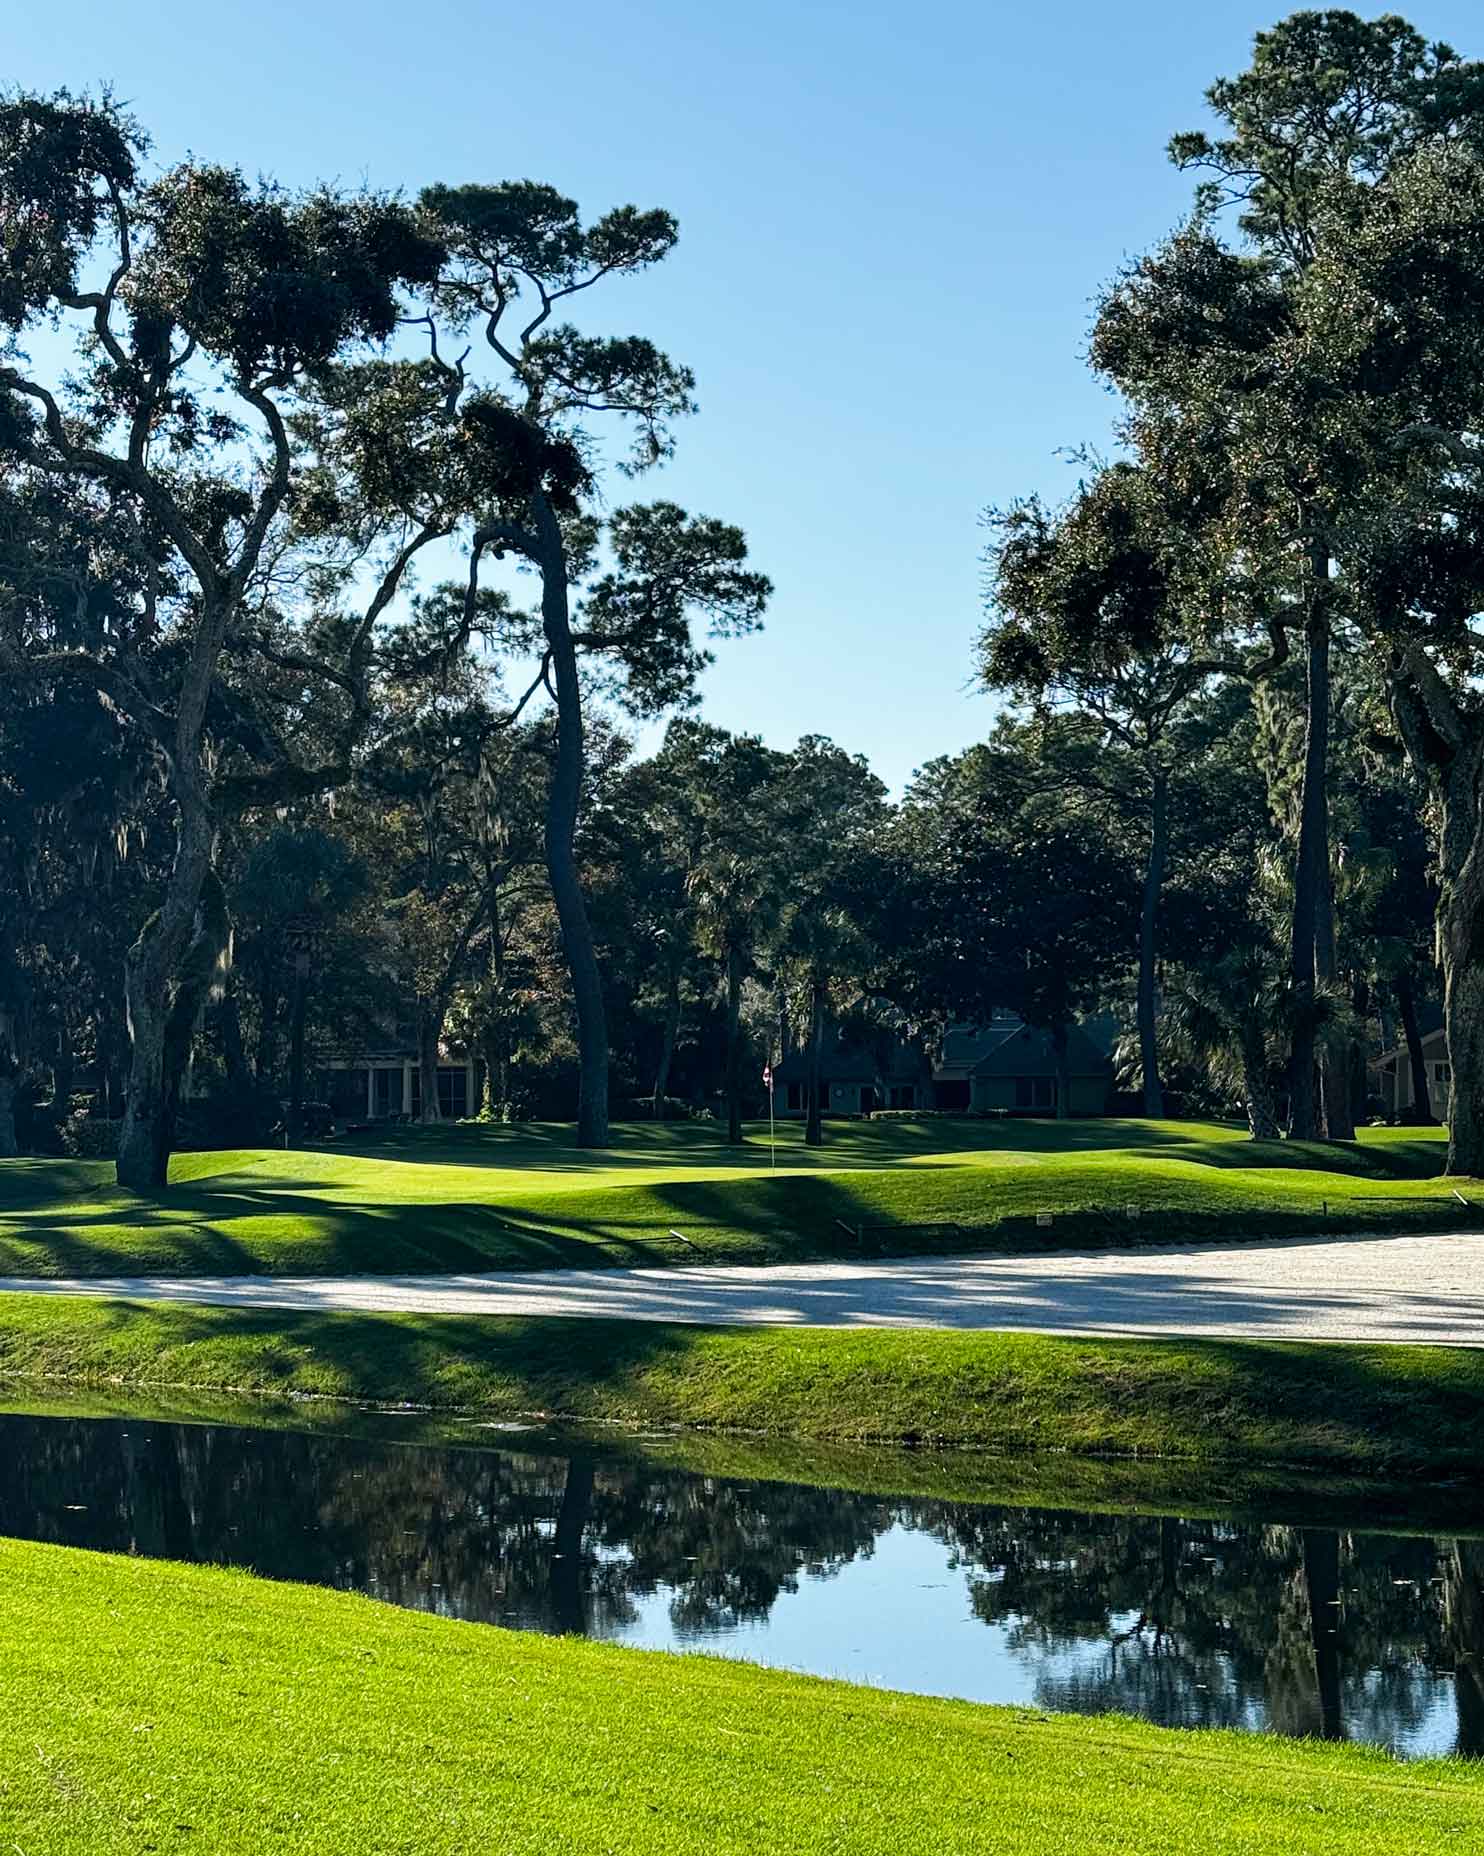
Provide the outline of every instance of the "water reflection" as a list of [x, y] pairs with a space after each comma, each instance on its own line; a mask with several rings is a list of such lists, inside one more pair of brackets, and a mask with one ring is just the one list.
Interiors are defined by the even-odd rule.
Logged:
[[698, 1476], [622, 1456], [394, 1445], [210, 1425], [0, 1415], [0, 1533], [108, 1550], [241, 1565], [268, 1576], [315, 1582], [465, 1619], [715, 1651], [934, 1692], [1080, 1711], [1124, 1710], [1167, 1724], [1230, 1726], [1387, 1743], [1407, 1752], [1484, 1753], [1484, 1543], [1227, 1519], [1198, 1520], [999, 1507]]

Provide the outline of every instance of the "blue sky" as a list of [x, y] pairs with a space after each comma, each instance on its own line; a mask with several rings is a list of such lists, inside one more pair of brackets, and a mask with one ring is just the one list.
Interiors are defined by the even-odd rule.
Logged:
[[[1246, 0], [1054, 0], [913, 5], [571, 0], [551, 8], [452, 0], [422, 10], [376, 0], [72, 2], [11, 8], [4, 34], [8, 77], [31, 88], [111, 82], [147, 125], [164, 160], [192, 152], [300, 183], [326, 178], [413, 190], [429, 182], [534, 177], [559, 185], [594, 214], [617, 202], [666, 205], [680, 217], [681, 245], [656, 274], [609, 289], [603, 325], [650, 334], [697, 371], [702, 415], [681, 430], [678, 459], [640, 488], [741, 523], [778, 592], [764, 634], [721, 646], [704, 691], [707, 717], [785, 745], [811, 731], [863, 752], [895, 787], [924, 761], [981, 737], [992, 710], [967, 687], [980, 611], [981, 509], [1033, 490], [1062, 496], [1077, 479], [1066, 448], [1107, 444], [1116, 406], [1081, 363], [1093, 297], [1118, 266], [1177, 222], [1189, 190], [1162, 155], [1169, 133], [1201, 123], [1205, 84], [1245, 63], [1252, 33], [1281, 12]], [[1440, 0], [1404, 11], [1422, 31], [1484, 53], [1477, 0]]]

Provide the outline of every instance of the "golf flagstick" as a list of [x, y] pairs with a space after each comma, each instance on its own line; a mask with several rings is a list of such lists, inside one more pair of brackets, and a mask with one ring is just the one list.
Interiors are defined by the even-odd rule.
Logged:
[[770, 1136], [770, 1170], [776, 1170], [776, 1138], [774, 1088], [774, 1072], [770, 1060], [765, 1065], [763, 1077], [769, 1100]]

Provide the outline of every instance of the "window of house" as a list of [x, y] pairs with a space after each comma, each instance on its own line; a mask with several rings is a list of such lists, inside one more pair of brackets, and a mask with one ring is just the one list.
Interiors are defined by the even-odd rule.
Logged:
[[786, 1106], [789, 1111], [794, 1112], [801, 1111], [804, 1106], [804, 1093], [802, 1084], [794, 1082], [786, 1085]]
[[466, 1067], [440, 1068], [437, 1073], [439, 1108], [442, 1118], [454, 1120], [466, 1118], [468, 1111], [468, 1075]]
[[1451, 1066], [1446, 1062], [1434, 1063], [1434, 1080], [1440, 1083], [1449, 1083], [1451, 1079]]
[[1055, 1079], [1043, 1077], [1016, 1077], [1015, 1082], [1016, 1109], [1036, 1110], [1053, 1108], [1055, 1103]]
[[916, 1106], [916, 1085], [891, 1086], [889, 1097], [889, 1106], [894, 1109], [912, 1108]]

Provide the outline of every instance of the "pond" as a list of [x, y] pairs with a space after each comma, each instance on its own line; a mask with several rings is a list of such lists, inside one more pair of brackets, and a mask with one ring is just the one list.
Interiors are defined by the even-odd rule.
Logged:
[[1165, 1725], [1231, 1727], [1383, 1743], [1405, 1754], [1484, 1754], [1484, 1539], [1409, 1535], [1259, 1515], [1195, 1518], [868, 1494], [791, 1482], [693, 1473], [648, 1459], [636, 1448], [559, 1444], [537, 1433], [474, 1447], [127, 1418], [0, 1415], [0, 1534], [126, 1553], [244, 1566], [267, 1577], [313, 1582], [456, 1618], [671, 1650], [698, 1650], [914, 1692], [1083, 1712], [1122, 1710]]

